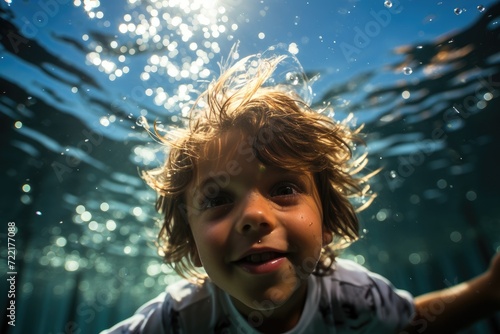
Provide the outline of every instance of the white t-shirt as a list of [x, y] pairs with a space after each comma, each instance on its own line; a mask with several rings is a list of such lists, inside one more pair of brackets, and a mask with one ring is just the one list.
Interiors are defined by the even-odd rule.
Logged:
[[[335, 269], [331, 275], [323, 276], [310, 275], [308, 282], [308, 290], [306, 302], [299, 323], [286, 334], [305, 333], [335, 333], [339, 334], [354, 333], [396, 333], [409, 323], [414, 312], [413, 298], [408, 292], [396, 289], [383, 277], [367, 270], [354, 262], [343, 259], [336, 259]], [[256, 311], [246, 319], [236, 309], [227, 294], [209, 281], [200, 286], [193, 285], [183, 280], [169, 286], [166, 291], [144, 305], [131, 317], [100, 334], [137, 333], [157, 334], [168, 333], [258, 333], [251, 324], [257, 325], [267, 316], [266, 311]]]

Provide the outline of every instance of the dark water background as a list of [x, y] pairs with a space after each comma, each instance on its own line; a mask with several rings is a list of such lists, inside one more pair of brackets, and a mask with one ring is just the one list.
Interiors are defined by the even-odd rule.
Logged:
[[[13, 1], [0, 3], [0, 162], [1, 170], [0, 232], [2, 285], [0, 303], [9, 306], [7, 273], [15, 270], [16, 327], [10, 326], [3, 307], [1, 333], [95, 333], [130, 315], [139, 306], [177, 279], [156, 255], [153, 243], [156, 231], [153, 194], [138, 177], [139, 170], [156, 166], [161, 156], [158, 146], [137, 122], [140, 115], [167, 125], [179, 123], [179, 116], [195, 96], [196, 89], [217, 72], [217, 62], [228, 53], [235, 41], [240, 40], [240, 55], [260, 52], [273, 44], [284, 43], [295, 53], [308, 73], [321, 75], [314, 85], [315, 103], [325, 100], [335, 106], [335, 117], [340, 119], [352, 112], [359, 123], [365, 122], [371, 168], [385, 167], [372, 185], [379, 195], [375, 203], [361, 214], [363, 237], [343, 254], [389, 278], [396, 286], [418, 294], [462, 281], [484, 271], [492, 255], [500, 250], [499, 171], [500, 123], [499, 109], [500, 79], [500, 4], [496, 2], [439, 2], [426, 5], [412, 1], [361, 4], [355, 1], [324, 2], [260, 1], [191, 2], [191, 6], [175, 1], [70, 2], [65, 0]], [[499, 316], [482, 322], [463, 333], [500, 333]], [[8, 268], [8, 222], [16, 223], [14, 268]]]

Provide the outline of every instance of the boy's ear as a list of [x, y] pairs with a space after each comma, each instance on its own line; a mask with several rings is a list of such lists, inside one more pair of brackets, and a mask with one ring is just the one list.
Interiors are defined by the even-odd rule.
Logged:
[[331, 231], [325, 230], [324, 229], [322, 238], [323, 246], [325, 246], [332, 242], [333, 238], [333, 235]]

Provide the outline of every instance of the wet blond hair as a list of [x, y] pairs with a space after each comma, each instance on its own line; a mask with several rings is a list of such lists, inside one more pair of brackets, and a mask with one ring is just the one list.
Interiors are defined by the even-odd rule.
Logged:
[[365, 197], [364, 206], [368, 206], [374, 196], [366, 183], [373, 173], [359, 176], [368, 161], [365, 154], [353, 160], [351, 147], [360, 141], [358, 129], [352, 130], [346, 123], [334, 121], [329, 115], [331, 108], [323, 106], [321, 110], [315, 110], [301, 98], [292, 85], [284, 83], [269, 84], [278, 65], [291, 56], [275, 56], [268, 58], [257, 56], [249, 56], [222, 70], [220, 77], [209, 85], [207, 90], [201, 94], [190, 112], [188, 124], [182, 129], [176, 129], [176, 136], [160, 137], [169, 149], [169, 155], [163, 167], [143, 173], [144, 180], [158, 193], [157, 209], [164, 216], [158, 239], [159, 251], [165, 261], [181, 276], [188, 279], [203, 280], [206, 276], [195, 268], [196, 246], [188, 222], [189, 217], [186, 199], [186, 192], [196, 172], [197, 162], [203, 157], [209, 142], [219, 138], [227, 131], [238, 129], [247, 136], [254, 155], [265, 165], [312, 173], [321, 200], [323, 213], [323, 228], [332, 233], [333, 241], [322, 248], [322, 255], [314, 273], [322, 275], [329, 271], [339, 250], [357, 239], [359, 226], [356, 213], [361, 207], [355, 207], [351, 199]]

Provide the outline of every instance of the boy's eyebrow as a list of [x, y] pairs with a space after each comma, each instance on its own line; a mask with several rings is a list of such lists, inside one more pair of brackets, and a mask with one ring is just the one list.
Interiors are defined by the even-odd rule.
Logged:
[[284, 177], [291, 177], [306, 178], [308, 177], [308, 173], [303, 171], [297, 171], [285, 169], [277, 167], [276, 168], [276, 172]]
[[310, 173], [294, 171], [287, 170], [283, 170], [282, 169], [281, 174], [283, 178], [289, 177], [292, 178], [297, 179], [303, 182], [307, 182], [311, 180], [311, 178], [312, 174]]
[[201, 180], [201, 182], [196, 182], [195, 185], [194, 189], [202, 188], [204, 186], [209, 183], [214, 182], [215, 184], [215, 178], [213, 176], [209, 176]]

